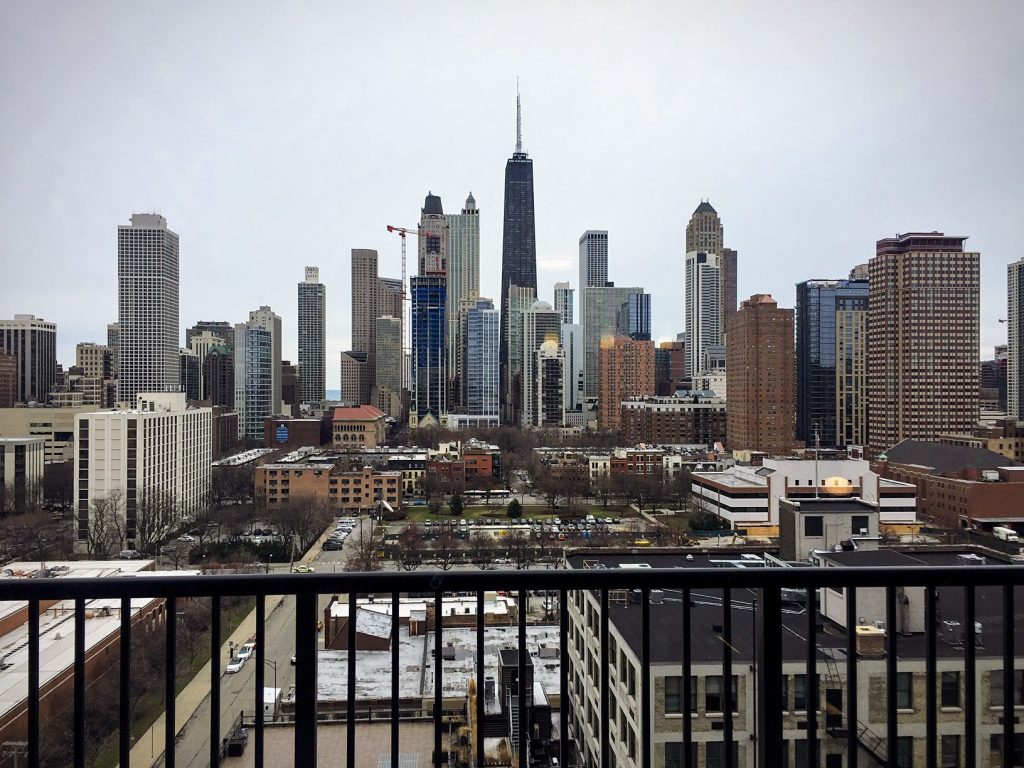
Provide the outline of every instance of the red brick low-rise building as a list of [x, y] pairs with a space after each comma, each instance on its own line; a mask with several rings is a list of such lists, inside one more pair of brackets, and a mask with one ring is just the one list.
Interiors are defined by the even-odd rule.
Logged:
[[261, 494], [269, 507], [281, 506], [293, 501], [302, 502], [326, 501], [335, 512], [368, 513], [376, 511], [378, 501], [385, 501], [396, 511], [402, 507], [402, 473], [398, 471], [379, 471], [366, 466], [359, 470], [344, 470], [340, 465], [320, 462], [288, 463], [282, 462], [258, 467], [255, 473], [255, 485], [257, 493]]
[[320, 447], [332, 444], [332, 419], [329, 414], [322, 417], [296, 418], [265, 418], [264, 423], [264, 443], [265, 447], [294, 449], [300, 447]]
[[629, 399], [621, 403], [621, 429], [624, 443], [633, 444], [643, 443], [662, 445], [712, 445], [716, 442], [726, 443], [726, 402], [719, 398], [711, 398], [693, 395], [684, 397], [649, 397]]
[[913, 484], [917, 487], [918, 509], [920, 515], [934, 523], [948, 528], [978, 528], [989, 530], [996, 526], [1014, 527], [1024, 534], [1024, 465], [995, 452], [980, 448], [917, 440], [904, 440], [881, 455], [871, 467], [883, 477]]

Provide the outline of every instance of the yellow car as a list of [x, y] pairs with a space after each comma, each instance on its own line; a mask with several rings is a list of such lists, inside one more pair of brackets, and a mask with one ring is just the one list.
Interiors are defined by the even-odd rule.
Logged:
[[314, 569], [310, 566], [305, 564], [301, 564], [293, 567], [293, 573], [314, 573]]
[[647, 539], [635, 539], [633, 545], [639, 547], [651, 547], [651, 542]]

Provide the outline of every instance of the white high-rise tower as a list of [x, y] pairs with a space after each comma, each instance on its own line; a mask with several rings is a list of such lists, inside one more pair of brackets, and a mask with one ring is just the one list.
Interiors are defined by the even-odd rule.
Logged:
[[686, 254], [685, 269], [685, 328], [687, 336], [686, 375], [693, 376], [710, 367], [707, 354], [709, 347], [715, 346], [720, 352], [723, 338], [720, 284], [720, 258], [717, 254], [700, 251], [691, 251]]
[[326, 288], [319, 280], [319, 268], [306, 266], [305, 271], [305, 281], [298, 284], [298, 351], [300, 402], [306, 404], [319, 402], [325, 398], [326, 323]]
[[156, 214], [132, 214], [129, 225], [118, 226], [118, 299], [119, 303], [118, 374], [118, 399], [134, 404], [138, 393], [177, 392], [180, 386], [179, 347], [179, 236], [167, 228], [166, 218]]

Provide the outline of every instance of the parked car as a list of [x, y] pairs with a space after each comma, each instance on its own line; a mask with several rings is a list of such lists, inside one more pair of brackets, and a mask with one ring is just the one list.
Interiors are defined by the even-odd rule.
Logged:
[[196, 541], [195, 537], [189, 534], [184, 534], [177, 538], [179, 541], [191, 543]]
[[322, 549], [326, 551], [337, 551], [341, 550], [343, 545], [342, 542], [337, 539], [329, 539], [323, 543]]
[[255, 643], [244, 643], [239, 649], [236, 657], [240, 659], [244, 662], [250, 657], [251, 657], [255, 649]]
[[304, 564], [300, 564], [293, 567], [293, 573], [314, 573], [314, 569], [310, 565]]
[[240, 657], [235, 657], [228, 662], [225, 669], [225, 673], [230, 674], [238, 673], [242, 669], [245, 660]]

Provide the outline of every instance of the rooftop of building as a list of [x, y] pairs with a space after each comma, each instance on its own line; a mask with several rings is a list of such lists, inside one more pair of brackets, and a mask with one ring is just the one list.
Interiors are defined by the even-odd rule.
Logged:
[[333, 421], [373, 421], [385, 418], [385, 414], [377, 408], [371, 405], [361, 405], [357, 406], [342, 406], [334, 408]]
[[[28, 643], [27, 603], [23, 601], [0, 601], [0, 618], [10, 618], [23, 611], [25, 620], [0, 637], [0, 709], [1, 715], [26, 700], [29, 658]], [[63, 600], [50, 605], [39, 616], [40, 687], [73, 666], [75, 654], [74, 612], [76, 600]], [[71, 561], [48, 565], [37, 561], [8, 563], [0, 572], [0, 580], [51, 578], [114, 578], [156, 576], [152, 560], [130, 561]], [[86, 600], [85, 642], [86, 652], [120, 632], [120, 598]], [[154, 602], [154, 598], [132, 598], [131, 609], [133, 616]], [[202, 572], [190, 570], [173, 572], [163, 571], [160, 576], [198, 576]]]
[[709, 202], [703, 199], [698, 206], [694, 211], [694, 215], [698, 214], [705, 213], [717, 214], [717, 212]]
[[[698, 554], [660, 553], [624, 554], [578, 553], [566, 559], [569, 568], [591, 567], [610, 568], [647, 567], [680, 569], [706, 567], [763, 567], [757, 555], [725, 551], [720, 554]], [[835, 565], [892, 568], [956, 565], [979, 567], [1005, 562], [983, 555], [963, 558], [975, 554], [966, 548], [961, 551], [901, 551], [887, 550], [819, 553]], [[717, 664], [722, 659], [722, 590], [691, 590], [691, 662]], [[679, 589], [665, 589], [650, 604], [651, 663], [681, 663], [682, 614]], [[756, 651], [755, 614], [757, 598], [756, 589], [732, 590], [732, 642], [734, 662], [754, 660]], [[976, 592], [976, 621], [983, 627], [977, 657], [997, 657], [1002, 655], [1002, 587], [977, 587]], [[807, 602], [785, 602], [781, 614], [783, 659], [797, 662], [806, 658]], [[638, 658], [642, 642], [641, 607], [637, 596], [610, 602], [609, 619]], [[846, 630], [820, 615], [815, 640], [822, 653], [834, 656], [840, 665], [845, 664]], [[958, 587], [939, 587], [937, 596], [943, 622], [964, 622], [963, 589]], [[898, 636], [898, 652], [901, 659], [924, 658], [926, 642], [924, 632]], [[939, 641], [936, 651], [939, 657], [963, 658], [963, 647]], [[1024, 631], [1024, 613], [1015, 615], [1015, 634]], [[1024, 599], [1024, 587], [1015, 587], [1015, 600]]]
[[217, 461], [213, 462], [212, 466], [240, 466], [258, 461], [260, 459], [274, 453], [276, 449], [270, 448], [257, 448], [247, 450], [224, 458]]
[[1024, 465], [999, 453], [982, 448], [923, 440], [906, 439], [893, 446], [879, 456], [879, 461], [887, 461], [892, 464], [914, 465], [929, 468], [932, 474], [943, 474], [959, 472], [964, 469], [997, 469], [1003, 467], [1020, 467]]
[[[433, 653], [437, 635], [433, 631], [410, 637], [408, 626], [399, 626], [399, 696], [404, 699], [432, 696], [434, 683]], [[476, 630], [472, 627], [444, 627], [442, 631], [442, 692], [446, 698], [466, 696], [468, 682], [476, 676]], [[533, 659], [534, 679], [547, 694], [558, 694], [560, 661], [558, 654], [559, 630], [557, 626], [531, 624], [527, 629], [527, 649]], [[390, 700], [392, 672], [390, 648], [382, 651], [356, 650], [357, 675], [356, 694], [358, 700]], [[348, 688], [347, 682], [348, 650], [321, 650], [318, 655], [317, 679], [318, 701], [346, 701]], [[518, 640], [518, 628], [513, 626], [487, 626], [484, 635], [485, 676], [497, 679], [501, 654], [516, 647]]]
[[865, 511], [876, 511], [875, 505], [854, 496], [845, 496], [847, 497], [791, 500], [782, 500], [786, 505], [795, 505], [800, 513], [831, 514], [836, 513], [840, 514], [847, 513], [859, 514]]

